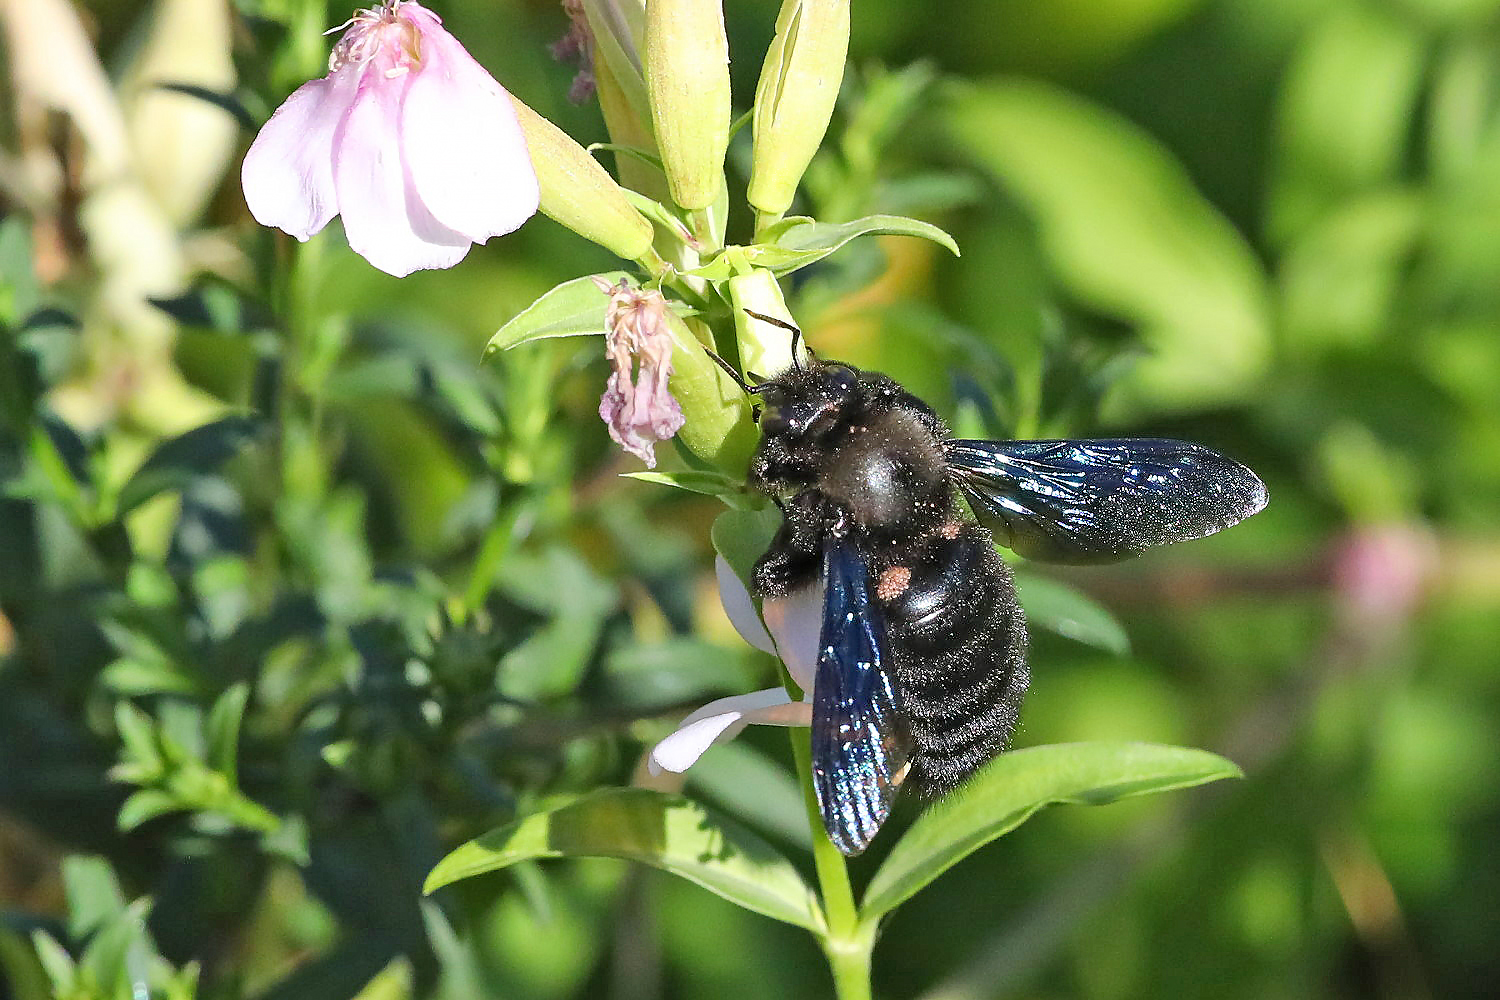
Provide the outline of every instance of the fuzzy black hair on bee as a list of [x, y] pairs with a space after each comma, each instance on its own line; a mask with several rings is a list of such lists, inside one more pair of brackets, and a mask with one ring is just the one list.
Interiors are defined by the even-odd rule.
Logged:
[[[750, 483], [780, 504], [784, 523], [752, 573], [752, 589], [765, 602], [781, 601], [809, 588], [823, 588], [823, 614], [813, 695], [813, 771], [822, 816], [831, 840], [847, 855], [862, 853], [883, 823], [898, 790], [910, 785], [926, 798], [949, 793], [1006, 746], [1029, 680], [1026, 627], [1010, 572], [994, 547], [995, 541], [1031, 557], [1062, 561], [1102, 561], [1130, 556], [1150, 546], [1200, 537], [1235, 523], [1265, 506], [1265, 486], [1249, 469], [1200, 445], [1157, 439], [1018, 441], [955, 440], [936, 412], [889, 377], [832, 361], [798, 361], [776, 376], [746, 389], [759, 397], [761, 440], [750, 467]], [[796, 331], [782, 320], [751, 314]]]

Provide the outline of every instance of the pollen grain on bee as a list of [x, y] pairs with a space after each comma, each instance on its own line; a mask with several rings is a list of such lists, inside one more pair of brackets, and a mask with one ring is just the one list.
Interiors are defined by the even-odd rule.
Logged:
[[876, 596], [882, 601], [889, 602], [902, 595], [909, 587], [912, 573], [910, 567], [900, 566], [892, 566], [882, 572], [876, 586]]

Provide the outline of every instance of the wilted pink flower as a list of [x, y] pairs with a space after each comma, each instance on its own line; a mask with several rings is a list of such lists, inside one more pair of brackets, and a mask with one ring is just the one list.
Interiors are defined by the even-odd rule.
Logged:
[[419, 269], [451, 267], [465, 256], [471, 244], [513, 231], [536, 211], [540, 199], [536, 176], [508, 94], [441, 25], [442, 19], [413, 0], [390, 0], [357, 12], [331, 54], [329, 76], [306, 83], [290, 96], [261, 130], [246, 156], [241, 175], [247, 204], [256, 219], [305, 241], [340, 213], [349, 245], [377, 268], [399, 277]]
[[606, 313], [606, 353], [613, 368], [600, 403], [599, 414], [608, 426], [611, 437], [627, 451], [643, 460], [650, 469], [655, 467], [654, 443], [673, 437], [685, 422], [680, 406], [667, 388], [671, 373], [672, 336], [667, 326], [667, 304], [660, 292], [634, 289], [624, 280], [614, 286], [596, 276], [595, 283], [611, 298]]

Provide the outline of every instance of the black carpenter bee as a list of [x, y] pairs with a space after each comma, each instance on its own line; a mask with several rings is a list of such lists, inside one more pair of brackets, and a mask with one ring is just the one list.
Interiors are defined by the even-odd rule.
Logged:
[[[993, 547], [996, 540], [1024, 556], [1054, 561], [1102, 561], [1128, 557], [1152, 546], [1207, 536], [1260, 511], [1268, 499], [1263, 482], [1246, 467], [1200, 445], [1164, 439], [998, 441], [954, 439], [936, 412], [889, 377], [835, 361], [794, 362], [791, 368], [746, 390], [760, 397], [761, 440], [751, 463], [751, 482], [780, 505], [784, 523], [753, 571], [752, 590], [767, 603], [822, 583], [823, 607], [813, 695], [812, 760], [818, 802], [829, 837], [845, 855], [861, 854], [884, 822], [895, 794], [907, 784], [929, 799], [950, 792], [1005, 747], [1028, 683], [1027, 632], [1009, 569]], [[751, 315], [791, 330], [795, 358], [797, 329], [772, 317]]]

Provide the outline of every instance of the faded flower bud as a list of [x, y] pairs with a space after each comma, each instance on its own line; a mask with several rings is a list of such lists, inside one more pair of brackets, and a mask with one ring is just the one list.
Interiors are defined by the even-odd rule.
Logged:
[[567, 33], [558, 41], [551, 46], [551, 54], [556, 61], [574, 63], [579, 67], [568, 93], [569, 100], [575, 104], [581, 104], [594, 94], [596, 85], [594, 73], [594, 40], [584, 8], [583, 0], [562, 0], [562, 6], [569, 19], [570, 24]]
[[655, 467], [654, 444], [674, 436], [685, 422], [681, 408], [669, 390], [668, 381], [672, 373], [673, 338], [667, 326], [668, 306], [660, 292], [634, 289], [624, 279], [614, 286], [598, 277], [594, 282], [611, 298], [606, 312], [606, 353], [613, 369], [600, 403], [599, 414], [608, 427], [610, 435], [623, 449], [640, 458], [650, 469]]

